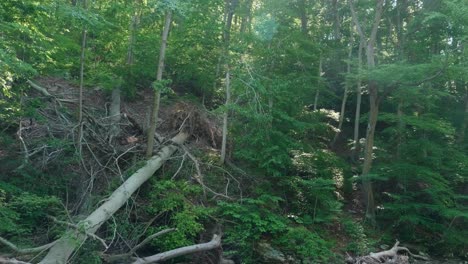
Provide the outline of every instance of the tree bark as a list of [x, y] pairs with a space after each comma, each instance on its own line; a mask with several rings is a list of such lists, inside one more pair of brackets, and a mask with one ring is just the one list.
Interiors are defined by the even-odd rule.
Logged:
[[[50, 249], [48, 253], [40, 263], [43, 264], [64, 264], [75, 250], [86, 241], [88, 234], [94, 234], [102, 224], [106, 222], [119, 208], [123, 206], [130, 197], [142, 184], [148, 180], [177, 149], [175, 145], [170, 145], [163, 148], [157, 155], [150, 158], [146, 163], [146, 165], [141, 168], [131, 176], [117, 189], [110, 196], [103, 204], [88, 216], [85, 220], [82, 221], [77, 225], [83, 228], [82, 232], [75, 229], [67, 231]], [[188, 137], [186, 133], [180, 133], [171, 140], [176, 144], [183, 144]]]
[[[148, 131], [147, 140], [148, 140], [147, 147], [146, 156], [150, 158], [153, 154], [154, 142], [154, 138], [156, 130], [159, 110], [160, 106], [161, 91], [157, 88], [154, 95], [153, 108], [151, 114], [150, 123], [150, 127]], [[172, 20], [172, 12], [167, 10], [166, 14], [165, 23], [163, 31], [159, 58], [157, 74], [157, 82], [161, 82], [164, 68], [165, 55], [169, 30]]]

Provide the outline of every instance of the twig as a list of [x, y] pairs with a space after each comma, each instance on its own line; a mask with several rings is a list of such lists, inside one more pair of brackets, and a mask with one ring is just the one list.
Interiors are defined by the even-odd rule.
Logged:
[[187, 154], [194, 164], [197, 172], [194, 176], [195, 180], [202, 186], [204, 193], [205, 197], [206, 195], [206, 190], [207, 190], [213, 194], [216, 196], [214, 197], [220, 196], [230, 200], [232, 200], [232, 198], [228, 196], [217, 192], [213, 190], [204, 184], [198, 160], [191, 154], [185, 146], [181, 146]]
[[181, 170], [182, 168], [187, 155], [187, 152], [185, 152], [182, 157], [182, 160], [178, 169], [175, 173], [171, 178], [171, 180], [174, 180], [178, 174]]

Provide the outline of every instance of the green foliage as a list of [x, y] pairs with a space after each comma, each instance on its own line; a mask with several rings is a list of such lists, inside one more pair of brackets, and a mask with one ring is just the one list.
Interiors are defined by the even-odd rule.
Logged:
[[319, 236], [319, 235], [303, 227], [289, 227], [284, 235], [280, 236], [278, 240], [275, 243], [288, 255], [292, 256], [296, 261], [300, 261], [300, 263], [329, 263], [334, 256], [333, 252], [330, 249], [332, 244]]
[[152, 245], [159, 249], [159, 251], [164, 251], [188, 245], [194, 244], [198, 234], [204, 230], [203, 220], [211, 214], [211, 210], [201, 205], [197, 205], [189, 201], [193, 196], [200, 195], [201, 191], [200, 187], [192, 185], [185, 181], [178, 181], [163, 180], [154, 182], [151, 189], [150, 194], [151, 203], [146, 206], [146, 210], [152, 214], [165, 214], [165, 223], [161, 225], [148, 227], [147, 236], [167, 228], [176, 228], [177, 230], [169, 233], [158, 239], [151, 242]]
[[225, 238], [223, 243], [230, 249], [231, 253], [241, 257], [247, 263], [251, 263], [255, 260], [254, 247], [255, 243], [261, 238], [265, 236], [277, 236], [283, 233], [287, 230], [288, 220], [277, 213], [278, 208], [278, 204], [282, 199], [278, 197], [264, 194], [255, 199], [249, 198], [243, 199], [241, 203], [218, 202], [218, 214], [224, 219], [225, 233]]
[[[13, 187], [13, 189], [8, 185], [0, 185], [0, 232], [3, 234], [7, 234], [12, 236], [21, 235], [28, 235], [33, 234], [34, 231], [43, 228], [44, 220], [48, 214], [53, 215], [60, 211], [61, 205], [58, 198], [51, 196], [39, 196], [25, 192], [21, 192]], [[6, 192], [9, 188], [12, 192]]]
[[347, 246], [345, 250], [359, 255], [363, 255], [368, 254], [369, 250], [369, 242], [363, 226], [359, 223], [350, 218], [346, 217], [341, 220], [341, 223], [347, 236], [350, 238], [350, 242]]

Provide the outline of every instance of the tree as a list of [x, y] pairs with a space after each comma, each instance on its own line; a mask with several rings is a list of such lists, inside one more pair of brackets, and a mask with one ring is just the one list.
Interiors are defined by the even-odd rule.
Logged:
[[[372, 164], [375, 132], [377, 122], [380, 100], [378, 93], [378, 88], [376, 82], [372, 80], [369, 80], [368, 85], [370, 105], [369, 117], [369, 121], [366, 134], [366, 141], [364, 153], [364, 161], [362, 173], [366, 178], [370, 172]], [[374, 21], [369, 38], [368, 40], [365, 35], [353, 6], [352, 0], [349, 2], [354, 23], [359, 33], [361, 41], [365, 40], [367, 43], [366, 51], [367, 63], [368, 70], [372, 70], [375, 66], [375, 46], [377, 35], [377, 33], [383, 11], [384, 0], [379, 0], [376, 4]], [[368, 179], [363, 179], [363, 187], [366, 204], [366, 216], [371, 222], [375, 222], [375, 207], [374, 196], [372, 188], [372, 182]]]
[[153, 88], [155, 91], [152, 111], [151, 112], [150, 123], [150, 127], [148, 131], [148, 141], [147, 145], [146, 156], [149, 157], [153, 155], [154, 141], [157, 123], [160, 104], [161, 91], [164, 85], [162, 77], [164, 68], [165, 52], [166, 52], [167, 40], [172, 19], [172, 10], [166, 11], [165, 20], [162, 36], [157, 72], [156, 81], [153, 86]]

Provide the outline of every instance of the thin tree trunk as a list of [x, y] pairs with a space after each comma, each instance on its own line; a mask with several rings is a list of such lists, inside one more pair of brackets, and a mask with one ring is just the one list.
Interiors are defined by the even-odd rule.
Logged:
[[[83, 129], [83, 96], [84, 74], [85, 54], [87, 35], [87, 31], [86, 26], [83, 26], [82, 35], [82, 40], [80, 60], [80, 74], [79, 97], [79, 104], [78, 131], [78, 141], [77, 139], [78, 153], [81, 158], [82, 152]], [[83, 7], [86, 11], [87, 8], [87, 4], [86, 0], [83, 0]]]
[[[366, 218], [370, 220], [372, 224], [375, 224], [375, 205], [371, 179], [367, 178], [372, 167], [375, 130], [377, 122], [380, 101], [378, 95], [378, 88], [376, 82], [370, 79], [368, 85], [369, 91], [370, 109], [368, 126], [366, 136], [366, 141], [364, 157], [364, 161], [362, 175], [364, 176], [363, 181], [363, 188], [366, 205]], [[383, 10], [384, 0], [378, 0], [375, 11], [374, 21], [369, 39], [367, 43], [366, 56], [367, 54], [367, 65], [369, 70], [375, 68], [375, 44], [378, 30]], [[362, 39], [365, 39], [365, 36], [360, 25], [355, 11], [354, 10], [352, 0], [350, 4], [352, 16], [354, 22]]]
[[[354, 126], [354, 138], [353, 142], [354, 146], [353, 151], [353, 159], [357, 160], [359, 155], [360, 149], [359, 136], [360, 120], [360, 116], [362, 100], [362, 93], [361, 89], [362, 81], [360, 77], [358, 77], [356, 91], [357, 97], [356, 102], [356, 106]], [[362, 52], [365, 46], [365, 40], [361, 40], [360, 43], [358, 53], [358, 74], [361, 74], [362, 68]]]
[[[148, 140], [147, 147], [146, 156], [148, 157], [152, 156], [154, 145], [154, 138], [156, 130], [157, 123], [160, 104], [161, 91], [157, 88], [154, 95], [153, 108], [151, 114], [150, 123], [150, 127], [148, 131], [147, 140]], [[161, 82], [164, 68], [164, 64], [168, 35], [172, 19], [172, 12], [167, 10], [163, 32], [158, 65], [157, 76], [157, 82]]]
[[226, 107], [225, 111], [223, 115], [223, 123], [222, 138], [221, 159], [221, 163], [224, 163], [226, 158], [226, 146], [227, 142], [228, 126], [228, 110], [230, 102], [230, 72], [228, 68], [226, 75], [226, 98], [225, 107]]
[[301, 0], [299, 3], [299, 8], [301, 23], [301, 30], [304, 35], [308, 35], [308, 21], [306, 5], [306, 0]]
[[230, 77], [229, 54], [230, 38], [232, 22], [234, 11], [238, 0], [226, 0], [226, 13], [225, 17], [226, 17], [224, 32], [223, 36], [224, 44], [224, 57], [226, 73], [226, 78], [225, 82], [226, 88], [226, 92], [225, 111], [223, 115], [223, 123], [222, 140], [222, 144], [220, 158], [221, 163], [224, 163], [226, 158], [226, 151], [228, 128], [228, 110], [230, 102]]
[[250, 32], [251, 25], [251, 13], [253, 2], [253, 0], [247, 0], [245, 4], [245, 13], [241, 20], [240, 33], [242, 34], [246, 32]]
[[465, 138], [466, 131], [468, 126], [468, 88], [466, 83], [463, 83], [464, 86], [465, 84], [465, 109], [463, 122], [458, 135], [457, 142], [460, 144], [464, 142]]
[[[146, 165], [141, 168], [131, 176], [117, 189], [110, 196], [103, 204], [88, 216], [85, 220], [81, 221], [78, 225], [82, 230], [71, 229], [62, 236], [57, 243], [52, 246], [49, 251], [40, 264], [65, 264], [72, 253], [86, 241], [88, 234], [94, 234], [99, 228], [103, 224], [116, 212], [124, 205], [134, 192], [154, 174], [162, 165], [177, 149], [175, 145], [170, 145], [163, 148], [157, 155], [150, 158], [146, 163]], [[176, 144], [183, 144], [188, 137], [186, 133], [180, 133], [171, 140]]]
[[401, 148], [403, 140], [403, 137], [405, 125], [403, 119], [403, 102], [400, 98], [397, 109], [398, 125], [398, 134], [397, 143], [396, 158], [399, 160], [401, 156]]
[[[333, 148], [340, 135], [342, 128], [346, 107], [347, 98], [348, 98], [349, 83], [346, 79], [345, 82], [345, 86], [344, 93], [342, 101], [340, 115], [339, 119], [338, 130], [331, 144], [332, 149]], [[350, 38], [348, 55], [347, 68], [347, 74], [349, 75], [351, 72], [351, 65], [352, 53], [354, 41], [352, 29], [351, 27], [350, 34]]]
[[[111, 138], [117, 136], [120, 132], [120, 128], [119, 123], [121, 119], [121, 114], [120, 110], [121, 106], [121, 87], [115, 87], [112, 92], [111, 99], [111, 104], [109, 113], [111, 121], [112, 126], [111, 130]], [[135, 11], [132, 17], [129, 29], [130, 30], [127, 53], [126, 58], [126, 63], [129, 68], [130, 66], [130, 73], [134, 60], [134, 49], [138, 19], [138, 13], [139, 12]]]
[[334, 39], [335, 41], [339, 41], [341, 37], [340, 30], [340, 18], [339, 13], [338, 0], [333, 0], [332, 3], [333, 12], [334, 18]]
[[320, 57], [319, 63], [318, 78], [317, 85], [317, 89], [315, 95], [313, 107], [313, 110], [316, 111], [318, 106], [318, 102], [320, 91], [321, 84], [322, 66], [322, 57]]

